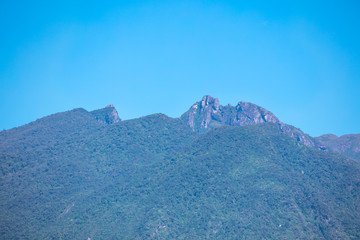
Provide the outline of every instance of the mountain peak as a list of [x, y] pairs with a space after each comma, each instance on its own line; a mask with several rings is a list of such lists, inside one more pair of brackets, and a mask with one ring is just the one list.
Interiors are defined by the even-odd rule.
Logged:
[[314, 146], [314, 144], [309, 136], [305, 134], [300, 130], [288, 125], [284, 124], [271, 112], [255, 104], [248, 102], [240, 101], [235, 107], [229, 104], [225, 106], [220, 105], [218, 99], [206, 94], [201, 101], [194, 103], [190, 109], [181, 116], [181, 119], [185, 121], [195, 132], [205, 132], [211, 129], [227, 125], [232, 126], [241, 126], [258, 124], [268, 122], [276, 124], [281, 131], [308, 146]]
[[203, 107], [208, 106], [212, 106], [216, 109], [218, 109], [220, 105], [219, 106], [219, 102], [218, 98], [215, 98], [209, 95], [205, 95], [204, 97], [203, 95], [202, 102], [201, 100], [200, 105]]
[[194, 103], [190, 109], [180, 117], [186, 121], [191, 128], [195, 131], [202, 132], [214, 128], [225, 125], [241, 126], [254, 124], [266, 122], [281, 123], [279, 119], [275, 117], [275, 115], [268, 111], [254, 104], [242, 101], [241, 101], [234, 107], [229, 104], [225, 106], [220, 105], [218, 98], [215, 98], [209, 95], [205, 95], [201, 101]]
[[118, 115], [117, 111], [113, 105], [114, 104], [109, 104], [104, 108], [92, 111], [89, 113], [93, 114], [98, 121], [107, 124], [111, 124], [119, 122], [121, 120]]

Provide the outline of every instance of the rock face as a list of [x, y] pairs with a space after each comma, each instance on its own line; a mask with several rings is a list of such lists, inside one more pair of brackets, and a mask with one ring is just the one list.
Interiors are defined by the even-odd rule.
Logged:
[[351, 134], [345, 135], [338, 137], [336, 135], [330, 134], [326, 134], [321, 136], [314, 138], [317, 144], [325, 147], [330, 151], [339, 153], [351, 158], [352, 158], [360, 162], [360, 134]]
[[192, 105], [190, 109], [181, 116], [182, 120], [186, 121], [193, 131], [198, 132], [205, 132], [214, 128], [227, 125], [230, 126], [238, 126], [251, 125], [268, 122], [276, 124], [282, 132], [294, 138], [305, 145], [314, 147], [315, 145], [311, 137], [303, 133], [301, 130], [289, 125], [283, 123], [271, 112], [261, 107], [251, 103], [240, 101], [235, 107], [230, 105], [225, 106], [219, 105], [219, 100], [208, 95], [207, 95], [202, 98], [202, 100]]
[[108, 105], [104, 108], [92, 111], [89, 113], [93, 114], [98, 121], [103, 123], [106, 124], [112, 124], [121, 121], [115, 108], [111, 103], [110, 105]]
[[202, 100], [193, 104], [191, 108], [185, 113], [181, 117], [181, 119], [185, 120], [193, 130], [199, 132], [203, 132], [213, 128], [225, 125], [238, 126], [250, 125], [259, 123], [270, 122], [280, 124], [280, 120], [273, 114], [265, 109], [254, 104], [241, 101], [234, 107], [230, 105], [222, 106], [219, 104], [219, 100], [208, 95], [207, 95], [202, 98]]

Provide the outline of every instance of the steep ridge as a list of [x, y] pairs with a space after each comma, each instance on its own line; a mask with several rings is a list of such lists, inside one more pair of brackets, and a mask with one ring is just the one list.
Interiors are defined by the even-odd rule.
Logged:
[[251, 125], [268, 122], [276, 124], [281, 131], [307, 146], [315, 147], [316, 146], [312, 138], [306, 134], [304, 134], [301, 130], [289, 125], [283, 123], [271, 112], [261, 107], [251, 103], [240, 101], [235, 107], [230, 105], [225, 106], [219, 105], [219, 100], [208, 95], [207, 95], [202, 98], [202, 100], [192, 105], [190, 109], [180, 117], [196, 132], [205, 132], [217, 127], [224, 126], [240, 126]]
[[113, 105], [111, 103], [109, 106], [108, 104], [105, 108], [92, 111], [90, 113], [95, 116], [96, 119], [101, 122], [105, 124], [111, 124], [119, 122], [121, 120], [118, 115], [117, 111]]

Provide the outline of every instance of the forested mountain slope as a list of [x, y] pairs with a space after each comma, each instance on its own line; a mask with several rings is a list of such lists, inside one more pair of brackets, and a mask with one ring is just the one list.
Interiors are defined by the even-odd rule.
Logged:
[[194, 131], [184, 120], [170, 118], [162, 114], [156, 114], [137, 119], [122, 121], [114, 116], [112, 108], [90, 113], [83, 109], [76, 109], [71, 111], [52, 115], [24, 126], [0, 133], [0, 213], [1, 239], [229, 239], [360, 239], [360, 168], [359, 163], [341, 156], [308, 147], [281, 131], [276, 123], [266, 123], [244, 126], [223, 126], [201, 133]]

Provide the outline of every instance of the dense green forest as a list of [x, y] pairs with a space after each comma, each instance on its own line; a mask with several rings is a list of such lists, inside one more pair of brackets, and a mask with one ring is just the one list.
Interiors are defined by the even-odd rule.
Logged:
[[224, 126], [212, 129], [204, 133], [194, 132], [185, 121], [158, 114], [127, 121], [112, 121], [108, 114], [113, 113], [112, 109], [88, 112], [82, 108], [52, 115], [23, 126], [0, 133], [0, 239], [250, 239], [360, 239], [360, 163], [343, 156], [323, 151], [305, 145], [281, 131], [276, 123], [265, 123], [243, 126]]

